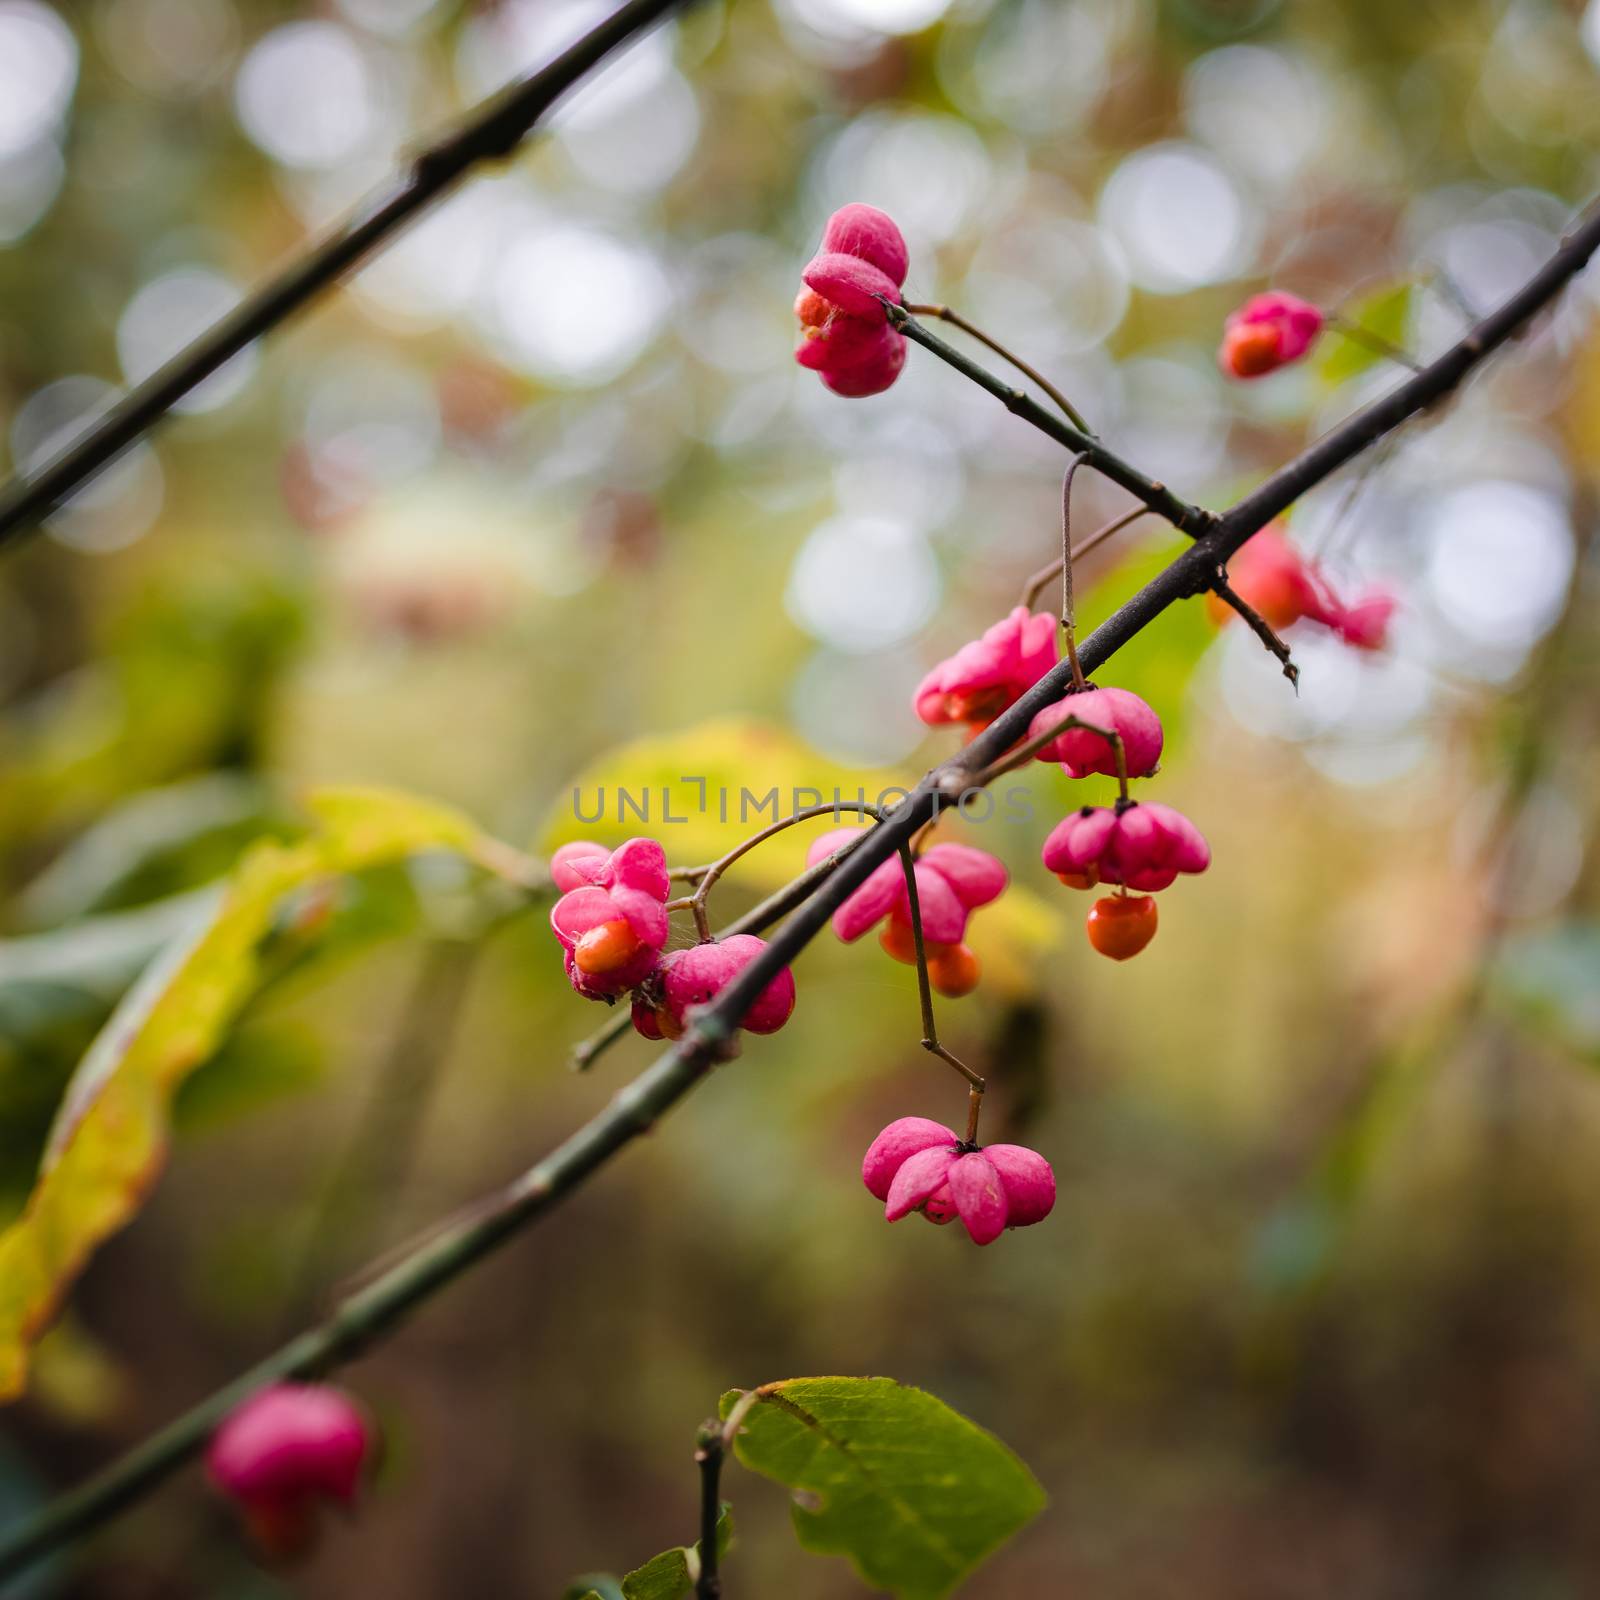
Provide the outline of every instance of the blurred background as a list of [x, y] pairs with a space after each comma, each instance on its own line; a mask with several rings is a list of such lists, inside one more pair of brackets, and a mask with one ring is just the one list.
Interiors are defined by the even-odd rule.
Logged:
[[[1121, 452], [1189, 497], [1220, 507], [1395, 377], [1331, 338], [1314, 360], [1255, 384], [1228, 384], [1214, 362], [1224, 315], [1265, 283], [1368, 312], [1425, 357], [1529, 275], [1600, 180], [1600, 5], [1534, 0], [712, 0], [639, 44], [561, 107], [549, 136], [461, 193], [312, 314], [224, 369], [0, 568], [0, 1211], [19, 1209], [71, 1068], [182, 909], [254, 839], [286, 832], [306, 784], [392, 784], [451, 801], [518, 845], [640, 831], [573, 820], [572, 786], [698, 774], [759, 786], [917, 773], [952, 747], [912, 718], [909, 692], [928, 667], [1001, 614], [1059, 541], [1060, 451], [919, 350], [886, 396], [843, 402], [792, 363], [792, 297], [829, 211], [857, 198], [889, 209], [911, 241], [910, 298], [949, 301], [1046, 369]], [[992, 1129], [1044, 1150], [1063, 1183], [1055, 1216], [986, 1250], [914, 1220], [890, 1231], [858, 1180], [860, 1150], [891, 1116], [959, 1117], [961, 1088], [918, 1048], [913, 977], [874, 948], [820, 940], [799, 965], [800, 1009], [579, 1195], [348, 1371], [390, 1442], [373, 1500], [295, 1573], [260, 1573], [192, 1470], [19, 1593], [85, 1597], [558, 1595], [576, 1572], [626, 1569], [694, 1535], [693, 1431], [726, 1388], [803, 1374], [884, 1373], [931, 1389], [1011, 1443], [1051, 1491], [1051, 1508], [970, 1582], [970, 1595], [1578, 1597], [1600, 1591], [1600, 928], [1596, 906], [1598, 279], [1592, 276], [1462, 395], [1297, 507], [1291, 532], [1342, 584], [1388, 581], [1403, 603], [1383, 654], [1296, 632], [1299, 697], [1240, 626], [1217, 631], [1196, 602], [1168, 614], [1100, 677], [1144, 692], [1166, 719], [1170, 757], [1148, 790], [1199, 822], [1216, 864], [1163, 896], [1161, 937], [1126, 967], [1096, 958], [1080, 932], [1085, 904], [1037, 865], [1042, 835], [1081, 791], [1037, 771], [1032, 819], [967, 829], [1012, 866], [1017, 890], [974, 925], [991, 980], [941, 1013], [953, 1047], [994, 1074]], [[539, 910], [485, 933], [497, 909], [451, 864], [429, 860], [345, 883], [316, 956], [270, 983], [180, 1096], [172, 1160], [138, 1220], [96, 1258], [0, 1434], [7, 1521], [160, 1424], [326, 1305], [362, 1265], [517, 1171], [597, 1109], [653, 1052], [632, 1038], [577, 1077], [566, 1054], [603, 1016], [569, 991]], [[569, 40], [605, 8], [576, 0], [0, 0], [0, 454], [35, 465], [468, 105]], [[780, 1489], [735, 1471], [730, 1595], [842, 1600], [867, 1592], [843, 1562], [798, 1554]], [[1146, 521], [1089, 564], [1090, 621], [1133, 591], [1174, 546]], [[797, 867], [804, 843], [786, 840], [718, 891], [719, 920]], [[732, 838], [704, 820], [665, 841], [678, 862]], [[1124, 503], [1080, 474], [1082, 529]]]

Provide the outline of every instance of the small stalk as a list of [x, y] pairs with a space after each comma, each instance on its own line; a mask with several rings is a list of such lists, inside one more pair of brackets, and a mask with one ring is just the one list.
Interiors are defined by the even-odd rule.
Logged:
[[1081, 415], [1062, 393], [1035, 369], [990, 335], [945, 305], [925, 304], [906, 304], [903, 309], [910, 314], [936, 317], [976, 339], [1037, 385], [1076, 427], [1091, 435], [1093, 431]]
[[975, 1145], [982, 1099], [987, 1081], [943, 1046], [938, 1037], [928, 970], [914, 860], [909, 846], [901, 845], [900, 854], [905, 877], [917, 972], [923, 1047], [956, 1070], [969, 1084], [969, 1107], [966, 1142]]

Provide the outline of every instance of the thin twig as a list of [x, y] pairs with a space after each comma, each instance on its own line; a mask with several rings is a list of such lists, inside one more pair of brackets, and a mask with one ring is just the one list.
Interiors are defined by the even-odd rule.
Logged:
[[1074, 690], [1082, 691], [1086, 684], [1077, 652], [1074, 586], [1074, 555], [1071, 538], [1071, 502], [1074, 477], [1086, 458], [1079, 452], [1065, 470], [1062, 489], [1062, 548], [1061, 567], [1062, 599], [1061, 620], [1067, 657], [1071, 671]]
[[[1074, 562], [1082, 559], [1114, 535], [1144, 516], [1152, 514], [1149, 507], [1139, 505], [1104, 524], [1080, 543], [1072, 547], [1072, 558]], [[1060, 575], [1062, 568], [1062, 558], [1058, 557], [1029, 577], [1023, 589], [1021, 603], [1031, 611], [1045, 587]]]
[[943, 1046], [938, 1037], [929, 976], [914, 858], [908, 844], [901, 844], [900, 853], [905, 879], [911, 928], [916, 960], [923, 1047], [955, 1069], [969, 1084], [969, 1109], [965, 1143], [975, 1144], [982, 1101], [985, 1090], [985, 1079]]
[[881, 822], [885, 812], [877, 806], [868, 802], [837, 799], [799, 810], [768, 825], [733, 848], [715, 862], [702, 869], [696, 869], [699, 879], [696, 889], [686, 901], [668, 903], [668, 910], [687, 905], [693, 910], [701, 941], [706, 943], [711, 937], [706, 907], [709, 895], [724, 872], [751, 850], [797, 824], [824, 816], [849, 812], [866, 816]]
[[1289, 647], [1262, 615], [1240, 596], [1227, 581], [1225, 569], [1219, 568], [1211, 586], [1213, 592], [1243, 619], [1271, 654], [1280, 662], [1283, 674], [1298, 693], [1299, 670], [1293, 661]]
[[1076, 729], [1095, 734], [1104, 739], [1112, 748], [1119, 787], [1119, 800], [1125, 804], [1129, 797], [1125, 744], [1119, 732], [1086, 721], [1070, 713], [1040, 734], [1031, 736], [1015, 749], [979, 773], [973, 780], [974, 786], [983, 788], [1004, 774], [1022, 768], [1039, 752], [1066, 732]]
[[884, 299], [885, 311], [893, 327], [1000, 400], [1008, 410], [1074, 452], [1084, 452], [1091, 466], [1183, 532], [1198, 537], [1211, 527], [1215, 516], [1199, 506], [1184, 502], [1163, 484], [1140, 471], [1092, 435], [1053, 414], [1024, 392], [1013, 388], [937, 336], [898, 305]]
[[406, 173], [381, 194], [367, 199], [341, 223], [124, 397], [82, 435], [30, 477], [15, 477], [0, 495], [0, 546], [25, 534], [165, 416], [179, 400], [234, 356], [309, 302], [344, 279], [432, 203], [454, 189], [473, 167], [508, 157], [554, 103], [612, 53], [688, 0], [629, 0], [547, 65], [476, 107], [456, 131], [414, 157]]
[[1422, 366], [1407, 352], [1389, 340], [1334, 312], [1326, 320], [1327, 326], [1351, 341], [1384, 358], [1406, 367], [1415, 373], [1423, 370]]
[[907, 303], [904, 308], [910, 314], [936, 317], [958, 328], [983, 344], [1036, 384], [1058, 407], [1074, 425], [1090, 435], [1093, 431], [1082, 416], [1066, 397], [1038, 371], [990, 335], [945, 305]]

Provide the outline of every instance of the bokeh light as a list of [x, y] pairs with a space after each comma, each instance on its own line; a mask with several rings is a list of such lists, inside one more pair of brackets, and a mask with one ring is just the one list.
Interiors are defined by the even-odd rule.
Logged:
[[75, 37], [55, 9], [36, 0], [0, 0], [0, 157], [14, 155], [54, 132], [70, 105], [78, 74], [79, 54]]
[[827, 520], [812, 531], [797, 555], [784, 601], [793, 620], [819, 640], [843, 652], [863, 653], [883, 649], [913, 636], [931, 617], [942, 589], [937, 564], [923, 536], [907, 523], [879, 516], [844, 516]]
[[256, 145], [280, 163], [293, 168], [324, 169], [341, 165], [362, 152], [382, 132], [378, 88], [368, 57], [348, 30], [329, 22], [296, 22], [272, 30], [252, 47], [240, 68], [235, 85], [235, 107], [242, 126]]
[[1199, 147], [1177, 140], [1142, 148], [1126, 158], [1109, 177], [1098, 202], [1101, 223], [1124, 249], [1135, 282], [1156, 293], [1178, 293], [1235, 278], [1250, 270], [1259, 239], [1261, 219], [1255, 204], [1218, 160]]

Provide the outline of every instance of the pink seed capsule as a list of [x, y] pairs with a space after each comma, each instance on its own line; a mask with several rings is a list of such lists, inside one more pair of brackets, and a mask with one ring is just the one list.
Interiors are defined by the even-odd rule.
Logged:
[[1048, 1162], [1034, 1151], [1016, 1145], [995, 1145], [980, 1150], [963, 1147], [951, 1129], [923, 1118], [907, 1117], [889, 1124], [872, 1142], [863, 1160], [863, 1182], [874, 1197], [885, 1201], [885, 1215], [891, 1223], [915, 1211], [940, 1226], [958, 1217], [975, 1243], [988, 1244], [1009, 1227], [1031, 1226], [1049, 1214], [1055, 1199], [1055, 1180]]
[[342, 1390], [325, 1385], [285, 1382], [269, 1386], [243, 1402], [220, 1425], [209, 1443], [205, 1465], [213, 1486], [240, 1506], [254, 1535], [269, 1555], [286, 1556], [299, 1552], [314, 1535], [316, 1511], [323, 1501], [347, 1506], [355, 1500], [373, 1448], [375, 1432], [364, 1410]]

